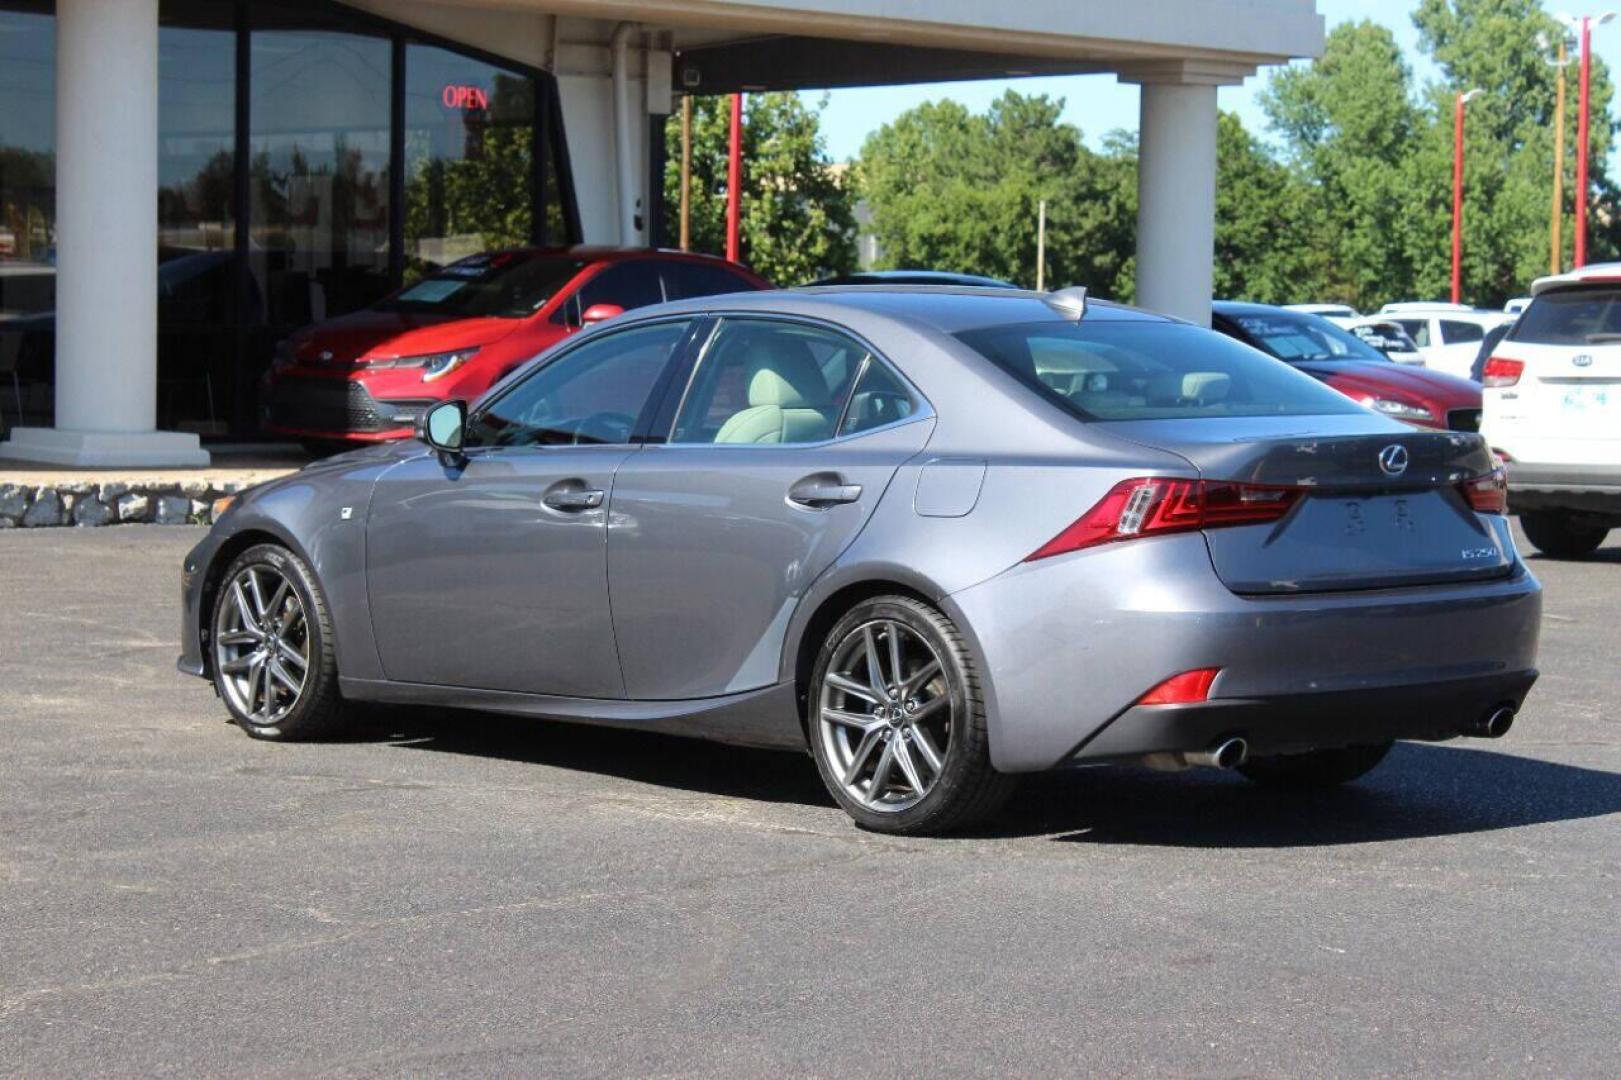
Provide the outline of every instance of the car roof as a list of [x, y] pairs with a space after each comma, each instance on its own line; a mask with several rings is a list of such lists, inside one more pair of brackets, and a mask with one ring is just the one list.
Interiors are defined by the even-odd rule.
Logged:
[[982, 275], [932, 270], [904, 270], [862, 271], [828, 277], [812, 283], [808, 287], [827, 287], [839, 285], [867, 284], [961, 285], [1012, 289], [1018, 287], [1009, 282]]
[[1563, 274], [1545, 276], [1534, 281], [1531, 288], [1531, 294], [1534, 299], [1547, 291], [1568, 287], [1596, 284], [1621, 283], [1621, 262], [1592, 264]]
[[[1074, 317], [1051, 303], [1054, 294], [1025, 290], [951, 286], [903, 285], [847, 285], [810, 287], [729, 294], [678, 301], [631, 312], [637, 317], [692, 311], [704, 312], [722, 309], [836, 319], [841, 312], [857, 311], [917, 323], [947, 335], [988, 326], [1047, 321], [1072, 322]], [[1089, 299], [1083, 322], [1145, 322], [1180, 323], [1171, 317], [1097, 299]]]
[[1294, 317], [1320, 317], [1317, 313], [1294, 308], [1241, 301], [1218, 300], [1213, 302], [1212, 308], [1214, 313], [1225, 316], [1256, 315], [1282, 315]]
[[590, 262], [613, 262], [652, 257], [677, 261], [703, 262], [737, 270], [750, 275], [755, 273], [747, 267], [713, 255], [662, 248], [583, 244], [566, 246], [539, 246], [517, 247], [495, 250], [482, 254], [517, 254], [574, 259]]

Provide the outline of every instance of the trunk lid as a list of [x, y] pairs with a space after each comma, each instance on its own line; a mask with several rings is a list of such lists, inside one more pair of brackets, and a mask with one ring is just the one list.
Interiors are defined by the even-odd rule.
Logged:
[[1458, 484], [1490, 472], [1494, 464], [1482, 438], [1471, 433], [1412, 430], [1371, 415], [1140, 421], [1107, 424], [1111, 433], [1182, 456], [1207, 480], [1305, 489], [1302, 496], [1282, 519], [1272, 523], [1205, 529], [1205, 536], [1217, 575], [1236, 594], [1264, 594], [1384, 588], [1496, 577], [1511, 573], [1516, 558], [1505, 531], [1495, 530], [1470, 507]]

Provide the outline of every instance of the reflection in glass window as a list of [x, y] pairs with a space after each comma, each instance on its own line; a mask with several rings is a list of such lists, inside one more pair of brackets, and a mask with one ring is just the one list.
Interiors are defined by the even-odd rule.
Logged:
[[406, 49], [405, 232], [406, 280], [476, 252], [527, 246], [533, 240], [535, 87], [533, 79], [440, 48], [413, 44]]
[[54, 79], [54, 26], [50, 15], [0, 9], [0, 431], [18, 423], [48, 423], [51, 406], [52, 327], [48, 313], [55, 307]]
[[389, 290], [389, 193], [391, 45], [385, 39], [338, 32], [255, 31], [251, 37], [250, 264], [273, 326], [292, 328], [365, 307]]
[[470, 418], [466, 440], [468, 447], [611, 444], [628, 442], [654, 387], [690, 325], [684, 321], [662, 323], [599, 336], [540, 367]]
[[[158, 245], [158, 420], [161, 427], [223, 435], [239, 388], [237, 367], [232, 361], [237, 286], [235, 245], [235, 34], [230, 30], [164, 26], [160, 29]], [[247, 312], [255, 322], [261, 316], [256, 301]]]

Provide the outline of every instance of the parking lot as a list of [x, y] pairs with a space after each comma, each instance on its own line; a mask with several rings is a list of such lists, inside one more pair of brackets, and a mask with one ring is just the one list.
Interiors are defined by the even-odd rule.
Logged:
[[175, 674], [179, 562], [196, 529], [129, 527], [0, 533], [0, 1072], [15, 1074], [669, 1075], [1058, 1073], [1613, 1075], [1621, 1048], [1621, 729], [1614, 711], [1621, 635], [1621, 545], [1586, 563], [1533, 562], [1547, 589], [1541, 682], [1505, 741], [1403, 746], [1357, 787], [1305, 801], [1266, 795], [1222, 774], [1090, 770], [1031, 781], [991, 829], [951, 840], [900, 840], [859, 833], [825, 796], [808, 758], [465, 713], [383, 712], [352, 740], [326, 745], [255, 744], [230, 728], [208, 685]]

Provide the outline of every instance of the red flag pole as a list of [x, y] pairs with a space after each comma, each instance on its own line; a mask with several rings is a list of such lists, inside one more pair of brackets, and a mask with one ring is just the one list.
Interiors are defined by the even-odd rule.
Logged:
[[1580, 44], [1579, 104], [1575, 206], [1574, 264], [1578, 269], [1587, 263], [1587, 213], [1589, 196], [1589, 103], [1591, 60], [1591, 19], [1585, 16], [1581, 19]]
[[743, 97], [741, 93], [734, 93], [731, 98], [730, 136], [727, 197], [726, 242], [726, 259], [737, 263], [740, 259], [740, 216], [742, 192], [742, 119]]

